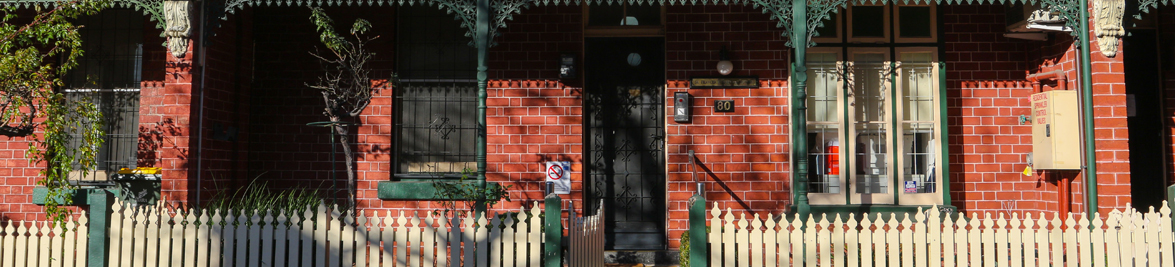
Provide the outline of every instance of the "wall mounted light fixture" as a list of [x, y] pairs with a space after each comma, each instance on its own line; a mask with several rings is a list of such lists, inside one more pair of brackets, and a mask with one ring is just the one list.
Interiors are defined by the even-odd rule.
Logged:
[[733, 71], [733, 65], [730, 59], [729, 52], [724, 45], [719, 53], [720, 60], [716, 67], [718, 72], [722, 75], [730, 75]]

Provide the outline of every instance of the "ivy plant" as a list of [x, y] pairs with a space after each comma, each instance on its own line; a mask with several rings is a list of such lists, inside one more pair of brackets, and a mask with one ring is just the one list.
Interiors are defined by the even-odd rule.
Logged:
[[[32, 165], [46, 164], [40, 172], [41, 180], [37, 183], [48, 188], [48, 200], [64, 200], [64, 204], [47, 200], [44, 208], [50, 220], [63, 223], [71, 214], [62, 206], [71, 205], [73, 186], [67, 181], [70, 171], [79, 171], [85, 175], [95, 164], [95, 158], [102, 140], [99, 109], [88, 101], [71, 101], [58, 89], [64, 85], [60, 77], [76, 66], [82, 54], [82, 38], [78, 30], [84, 26], [72, 24], [71, 20], [84, 15], [92, 15], [112, 4], [109, 0], [72, 0], [58, 2], [51, 8], [33, 5], [33, 17], [18, 17], [16, 7], [0, 8], [0, 123], [0, 136], [24, 138], [29, 144], [25, 155]], [[70, 145], [80, 140], [81, 145]]]

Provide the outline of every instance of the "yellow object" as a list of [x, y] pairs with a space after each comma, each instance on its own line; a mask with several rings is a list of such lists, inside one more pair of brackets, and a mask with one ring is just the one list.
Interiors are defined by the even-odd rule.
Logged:
[[1031, 166], [1026, 166], [1026, 167], [1023, 172], [1023, 175], [1027, 176], [1031, 176], [1031, 175], [1033, 172], [1033, 170]]
[[138, 167], [134, 169], [122, 168], [118, 171], [118, 174], [159, 174], [161, 169], [157, 167]]
[[1081, 142], [1079, 136], [1079, 116], [1076, 91], [1071, 91], [1055, 90], [1031, 95], [1032, 110], [1033, 160], [1033, 167], [1045, 170], [1075, 170], [1080, 169]]

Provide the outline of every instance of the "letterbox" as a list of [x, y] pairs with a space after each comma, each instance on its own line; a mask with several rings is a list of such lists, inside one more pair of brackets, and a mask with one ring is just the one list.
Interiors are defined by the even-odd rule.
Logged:
[[1076, 91], [1054, 90], [1031, 95], [1033, 147], [1032, 164], [1035, 169], [1050, 170], [1081, 170], [1079, 119]]

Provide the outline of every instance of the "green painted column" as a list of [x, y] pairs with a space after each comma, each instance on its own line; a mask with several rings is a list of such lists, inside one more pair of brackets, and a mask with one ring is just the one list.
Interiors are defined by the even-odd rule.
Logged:
[[1084, 175], [1085, 177], [1085, 191], [1087, 212], [1090, 216], [1097, 211], [1098, 207], [1097, 190], [1097, 181], [1096, 150], [1094, 134], [1094, 111], [1092, 99], [1092, 81], [1090, 55], [1089, 26], [1089, 5], [1088, 0], [1080, 0], [1079, 43], [1079, 48], [1080, 60], [1082, 64], [1080, 76], [1083, 98], [1084, 127], [1086, 167]]
[[107, 244], [109, 223], [111, 219], [111, 205], [113, 201], [112, 194], [103, 189], [96, 189], [94, 190], [89, 190], [87, 201], [89, 205], [89, 223], [88, 227], [89, 231], [88, 236], [87, 266], [92, 267], [107, 267], [108, 248]]
[[690, 250], [690, 266], [709, 266], [708, 251], [708, 235], [706, 229], [706, 219], [705, 206], [706, 200], [703, 195], [697, 194], [690, 198], [689, 218]]
[[791, 159], [795, 162], [793, 174], [793, 185], [797, 210], [795, 211], [798, 218], [807, 218], [811, 210], [808, 198], [808, 163], [807, 156], [808, 152], [806, 118], [806, 65], [807, 27], [807, 6], [805, 1], [794, 0], [792, 7], [791, 41], [795, 54], [791, 74], [792, 78], [791, 91], [792, 98], [791, 107], [792, 141], [793, 139]]
[[486, 190], [487, 132], [486, 112], [487, 106], [486, 102], [487, 98], [488, 76], [487, 72], [488, 68], [486, 64], [490, 36], [489, 36], [490, 19], [491, 17], [489, 0], [477, 0], [476, 5], [477, 10], [475, 42], [477, 49], [477, 59], [478, 63], [477, 72], [477, 84], [478, 88], [477, 97], [477, 133], [475, 139], [475, 156], [477, 164], [477, 179], [481, 194], [480, 198], [475, 205], [476, 214], [480, 217], [486, 210], [485, 194]]
[[[1168, 207], [1172, 210], [1173, 214], [1175, 214], [1175, 185], [1172, 185], [1167, 188], [1167, 203]], [[1175, 228], [1175, 215], [1174, 215], [1170, 218], [1172, 222], [1171, 226]]]
[[561, 224], [561, 217], [562, 213], [561, 198], [556, 194], [551, 193], [545, 199], [545, 215], [543, 220], [544, 228], [543, 232], [544, 236], [544, 242], [542, 256], [542, 266], [547, 267], [562, 267], [562, 245], [563, 227]]

